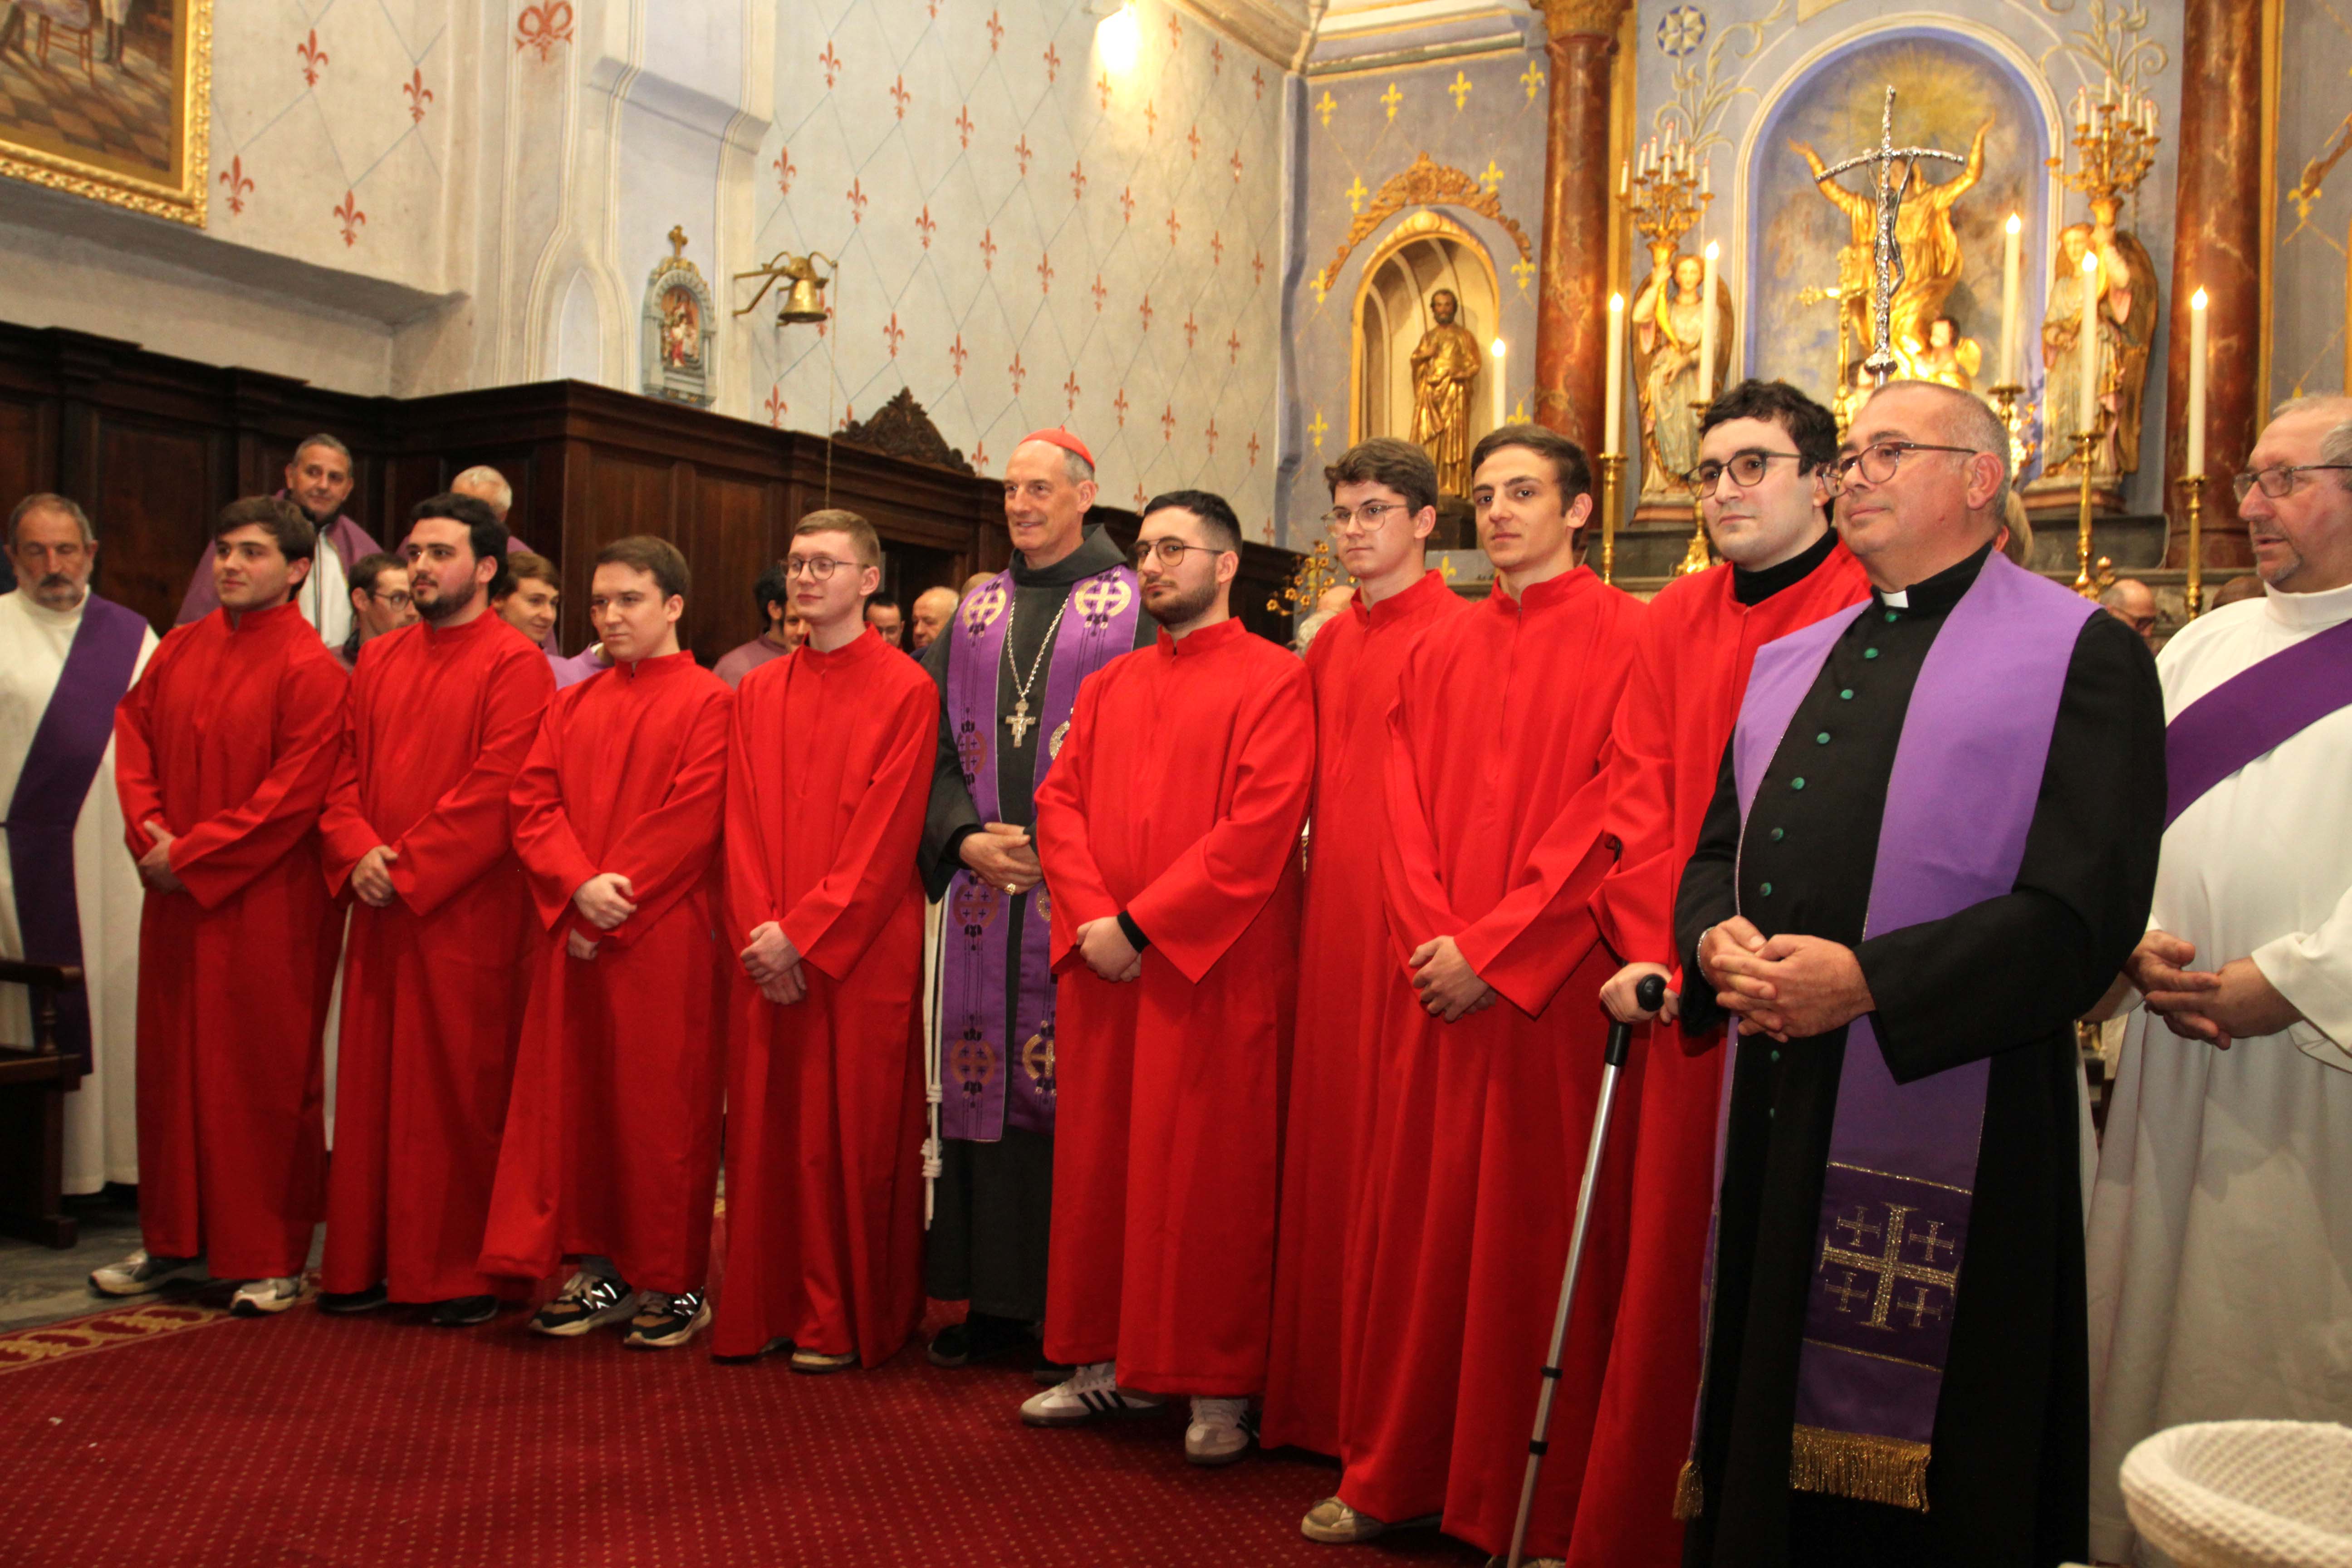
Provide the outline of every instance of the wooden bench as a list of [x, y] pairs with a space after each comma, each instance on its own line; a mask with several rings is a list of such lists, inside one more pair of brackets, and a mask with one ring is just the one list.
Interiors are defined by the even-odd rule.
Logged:
[[83, 991], [86, 981], [81, 968], [0, 960], [0, 982], [25, 985], [30, 994], [35, 1045], [28, 1048], [0, 1046], [0, 1233], [56, 1248], [71, 1248], [77, 1240], [77, 1220], [64, 1211], [61, 1194], [65, 1095], [79, 1086], [81, 1075], [76, 1058], [59, 1054], [56, 1040], [58, 996]]

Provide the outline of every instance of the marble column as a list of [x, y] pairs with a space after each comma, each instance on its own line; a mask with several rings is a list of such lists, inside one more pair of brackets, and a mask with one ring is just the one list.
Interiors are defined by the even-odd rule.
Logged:
[[2206, 466], [2201, 551], [2205, 566], [2251, 566], [2252, 555], [2228, 483], [2251, 451], [2267, 392], [2257, 384], [2261, 332], [2261, 205], [2250, 195], [2259, 188], [2263, 147], [2261, 75], [2263, 7], [2250, 0], [2186, 0], [2184, 33], [2177, 67], [2182, 95], [2177, 131], [2179, 174], [2170, 309], [2165, 442], [2166, 508], [2170, 522], [2166, 565], [2187, 566], [2186, 508], [2177, 485], [2186, 458], [2190, 299], [2200, 286], [2207, 293], [2210, 349], [2207, 386]]
[[1626, 0], [1530, 0], [1546, 22], [1549, 89], [1535, 370], [1534, 418], [1596, 452], [1600, 437], [1604, 387], [1612, 166], [1608, 156], [1615, 39]]

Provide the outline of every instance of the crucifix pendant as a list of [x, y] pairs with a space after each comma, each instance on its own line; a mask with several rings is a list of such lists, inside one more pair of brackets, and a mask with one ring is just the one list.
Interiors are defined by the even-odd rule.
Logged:
[[1012, 732], [1013, 745], [1017, 748], [1024, 745], [1027, 733], [1041, 721], [1029, 718], [1029, 705], [1024, 696], [1017, 700], [1013, 712], [1003, 721]]

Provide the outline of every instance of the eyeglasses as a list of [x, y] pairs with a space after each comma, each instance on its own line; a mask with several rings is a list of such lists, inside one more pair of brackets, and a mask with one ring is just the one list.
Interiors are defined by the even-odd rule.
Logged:
[[406, 592], [396, 592], [388, 594], [369, 590], [371, 596], [378, 601], [395, 608], [404, 608], [410, 605], [412, 602], [411, 595]]
[[788, 578], [805, 575], [817, 582], [828, 581], [837, 569], [846, 563], [826, 556], [790, 557], [784, 563], [784, 571]]
[[1214, 555], [1225, 552], [1216, 547], [1193, 545], [1171, 537], [1164, 537], [1155, 540], [1139, 542], [1130, 553], [1133, 563], [1139, 570], [1156, 558], [1164, 567], [1177, 564], [1187, 551], [1195, 551]]
[[1964, 455], [1978, 455], [1979, 449], [1962, 447], [1933, 445], [1906, 441], [1880, 441], [1856, 452], [1833, 459], [1826, 469], [1826, 487], [1832, 495], [1841, 494], [1848, 488], [1857, 467], [1863, 479], [1871, 484], [1884, 484], [1893, 479], [1904, 458], [1911, 452], [1948, 452]]
[[2317, 471], [2352, 471], [2352, 464], [2320, 463], [2298, 465], [2274, 465], [2252, 471], [2237, 473], [2231, 479], [2236, 499], [2242, 501], [2252, 489], [2258, 485], [2265, 495], [2276, 499], [2287, 498], [2298, 486], [2298, 474]]
[[1335, 538], [1376, 533], [1392, 514], [1408, 511], [1408, 508], [1399, 502], [1370, 501], [1351, 511], [1346, 508], [1336, 508], [1323, 518], [1328, 532]]
[[1737, 452], [1726, 462], [1703, 461], [1684, 477], [1703, 498], [1716, 493], [1721, 475], [1728, 471], [1736, 483], [1744, 488], [1755, 486], [1763, 480], [1772, 458], [1803, 461], [1800, 454], [1754, 449]]

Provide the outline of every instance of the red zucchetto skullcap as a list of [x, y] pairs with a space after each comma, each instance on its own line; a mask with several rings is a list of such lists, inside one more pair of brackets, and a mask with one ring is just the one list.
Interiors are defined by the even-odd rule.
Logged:
[[1052, 445], [1079, 456], [1091, 468], [1095, 461], [1089, 449], [1076, 435], [1065, 428], [1057, 426], [1036, 430], [1023, 437], [1021, 444], [1042, 442]]

